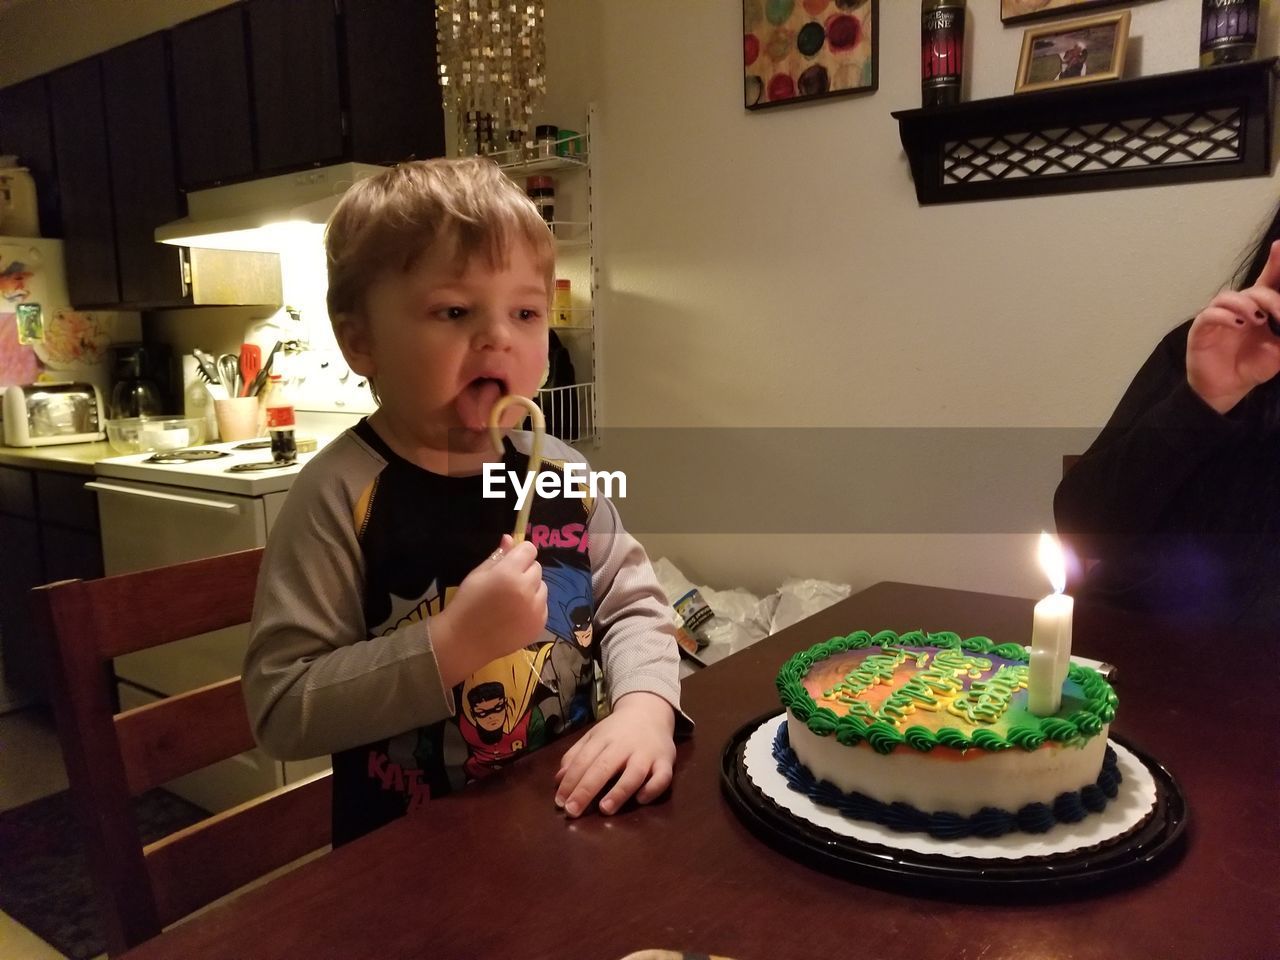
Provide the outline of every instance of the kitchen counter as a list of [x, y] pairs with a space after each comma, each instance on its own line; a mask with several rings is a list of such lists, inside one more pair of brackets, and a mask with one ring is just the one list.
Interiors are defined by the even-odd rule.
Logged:
[[118, 455], [106, 440], [96, 442], [54, 445], [39, 447], [15, 447], [0, 445], [0, 465], [37, 470], [48, 470], [92, 476], [94, 472], [94, 465], [100, 460]]

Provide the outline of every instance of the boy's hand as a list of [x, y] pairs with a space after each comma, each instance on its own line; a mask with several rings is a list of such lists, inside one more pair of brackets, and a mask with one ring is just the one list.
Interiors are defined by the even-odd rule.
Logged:
[[617, 774], [617, 782], [599, 802], [600, 812], [611, 816], [634, 794], [639, 803], [646, 804], [658, 798], [670, 785], [676, 752], [673, 738], [675, 713], [667, 701], [652, 693], [634, 692], [620, 697], [610, 715], [590, 729], [562, 758], [555, 801], [571, 817], [579, 816], [606, 783]]
[[498, 549], [465, 577], [447, 607], [429, 621], [432, 643], [444, 685], [451, 688], [485, 664], [527, 646], [537, 639], [547, 621], [547, 590], [535, 547], [527, 541], [515, 546], [510, 535], [504, 535]]
[[1280, 321], [1280, 241], [1272, 246], [1269, 259], [1255, 285], [1243, 291], [1223, 291], [1196, 317], [1189, 333], [1186, 360], [1188, 382], [1194, 391], [1210, 406], [1221, 414], [1227, 413], [1255, 387], [1275, 377], [1280, 370], [1280, 338], [1268, 327]]

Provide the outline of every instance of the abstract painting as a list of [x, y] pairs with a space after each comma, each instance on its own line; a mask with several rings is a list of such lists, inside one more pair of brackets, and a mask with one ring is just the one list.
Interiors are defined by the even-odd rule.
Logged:
[[746, 109], [757, 109], [853, 93], [876, 91], [878, 84], [878, 0], [743, 0], [743, 31], [745, 75], [744, 101]]

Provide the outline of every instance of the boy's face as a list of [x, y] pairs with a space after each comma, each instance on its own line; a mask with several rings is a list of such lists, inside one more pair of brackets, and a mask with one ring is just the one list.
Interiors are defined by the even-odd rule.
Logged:
[[[525, 244], [516, 244], [509, 252], [507, 267], [495, 270], [481, 258], [472, 258], [460, 274], [452, 264], [425, 261], [406, 272], [386, 271], [373, 282], [366, 297], [366, 317], [343, 324], [339, 337], [347, 360], [355, 373], [375, 378], [383, 413], [416, 442], [438, 450], [473, 452], [489, 449], [487, 426], [490, 409], [503, 394], [514, 393], [531, 398], [541, 383], [547, 361], [549, 292], [544, 273]], [[505, 415], [509, 427], [525, 415], [516, 408]]]

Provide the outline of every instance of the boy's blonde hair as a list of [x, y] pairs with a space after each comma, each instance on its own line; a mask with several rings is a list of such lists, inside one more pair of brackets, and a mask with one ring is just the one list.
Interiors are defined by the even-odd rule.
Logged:
[[383, 270], [409, 271], [423, 257], [449, 261], [461, 271], [472, 258], [480, 255], [493, 270], [507, 266], [512, 245], [523, 241], [545, 274], [549, 298], [554, 288], [554, 241], [549, 228], [530, 199], [492, 161], [477, 157], [406, 162], [353, 185], [345, 194], [326, 225], [325, 240], [328, 281], [327, 305], [332, 324], [364, 315], [366, 291]]

